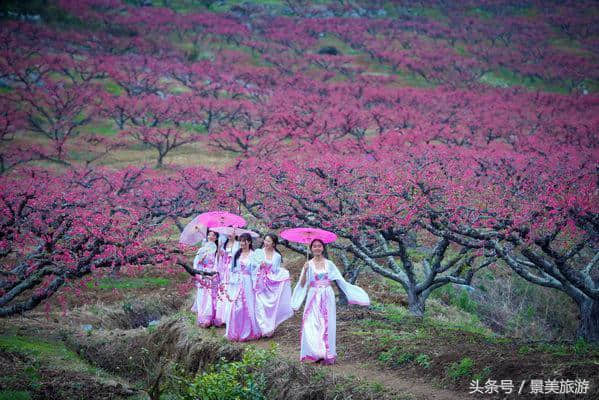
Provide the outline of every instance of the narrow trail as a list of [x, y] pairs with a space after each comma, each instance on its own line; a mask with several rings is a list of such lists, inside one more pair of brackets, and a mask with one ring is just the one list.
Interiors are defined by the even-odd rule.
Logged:
[[[398, 395], [421, 400], [427, 399], [448, 400], [461, 400], [468, 395], [464, 393], [459, 393], [444, 389], [436, 388], [429, 382], [420, 378], [405, 378], [389, 372], [382, 370], [377, 366], [369, 362], [357, 362], [340, 358], [336, 364], [327, 366], [319, 366], [325, 369], [334, 376], [338, 375], [346, 378], [355, 377], [365, 381], [384, 386], [389, 391]], [[297, 361], [299, 357], [299, 342], [296, 347], [280, 343], [274, 338], [269, 339], [263, 339], [250, 343], [257, 347], [267, 349], [271, 347], [272, 343], [278, 343], [278, 355], [288, 360], [293, 360]]]
[[[315, 367], [323, 369], [333, 377], [355, 378], [373, 385], [381, 385], [389, 392], [403, 399], [426, 400], [430, 399], [441, 400], [461, 400], [469, 396], [467, 392], [463, 393], [435, 387], [433, 383], [423, 378], [415, 377], [404, 377], [399, 375], [392, 370], [385, 370], [369, 360], [358, 358], [347, 349], [351, 345], [346, 342], [338, 343], [338, 359], [334, 365], [325, 365], [315, 364]], [[265, 349], [271, 348], [273, 343], [277, 344], [278, 356], [290, 361], [298, 361], [300, 352], [300, 341], [299, 343], [301, 317], [297, 314], [277, 328], [273, 337], [245, 343], [242, 344], [246, 346], [252, 345], [258, 348]], [[348, 328], [349, 324], [338, 321], [338, 335]], [[224, 328], [218, 328], [217, 332], [224, 335]]]

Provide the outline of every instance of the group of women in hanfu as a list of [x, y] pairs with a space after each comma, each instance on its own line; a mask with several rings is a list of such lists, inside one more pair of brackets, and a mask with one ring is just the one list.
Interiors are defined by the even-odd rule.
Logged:
[[272, 336], [278, 325], [292, 316], [305, 300], [301, 331], [301, 361], [320, 362], [324, 364], [333, 364], [336, 358], [336, 314], [335, 295], [330, 283], [335, 281], [347, 297], [350, 304], [369, 305], [370, 301], [366, 292], [359, 287], [346, 282], [334, 263], [327, 258], [324, 239], [315, 238], [310, 241], [309, 248], [312, 257], [304, 264], [298, 280], [292, 293], [289, 272], [282, 266], [283, 258], [277, 249], [278, 237], [274, 234], [265, 235], [262, 248], [254, 250], [252, 237], [249, 233], [221, 235], [215, 230], [209, 230], [205, 241], [194, 258], [194, 270], [213, 273], [209, 275], [195, 275], [197, 294], [192, 310], [197, 314], [197, 324], [202, 327], [226, 325], [225, 336], [232, 341], [247, 341]]

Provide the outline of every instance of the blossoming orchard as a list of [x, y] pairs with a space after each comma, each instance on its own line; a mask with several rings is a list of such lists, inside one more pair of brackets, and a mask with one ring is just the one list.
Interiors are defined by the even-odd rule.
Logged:
[[[237, 214], [247, 221], [246, 229], [262, 235], [298, 227], [322, 229], [336, 234], [336, 241], [322, 244], [341, 273], [340, 304], [357, 295], [343, 285], [368, 293], [360, 312], [375, 312], [381, 305], [405, 308], [407, 317], [423, 322], [430, 315], [429, 304], [445, 292], [481, 293], [482, 282], [516, 280], [528, 290], [560, 297], [573, 311], [567, 342], [599, 343], [599, 6], [593, 1], [422, 0], [323, 1], [225, 1], [53, 0], [9, 3], [1, 9], [0, 42], [0, 316], [5, 321], [42, 311], [49, 315], [70, 294], [92, 292], [97, 283], [156, 272], [179, 283], [179, 294], [192, 296], [188, 273], [197, 274], [191, 247], [179, 243], [179, 236], [193, 216], [217, 210]], [[317, 261], [304, 267], [307, 246], [278, 237], [278, 248], [293, 288], [301, 277], [302, 267], [318, 269], [319, 252], [309, 253]], [[235, 271], [235, 251], [229, 250], [229, 259]], [[490, 329], [499, 326], [481, 317]], [[592, 378], [570, 375], [558, 379]], [[517, 376], [494, 376], [516, 381]]]

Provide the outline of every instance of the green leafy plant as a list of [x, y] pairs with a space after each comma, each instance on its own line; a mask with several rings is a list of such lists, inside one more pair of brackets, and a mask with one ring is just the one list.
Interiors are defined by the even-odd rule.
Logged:
[[268, 351], [255, 349], [250, 346], [244, 353], [240, 361], [227, 362], [224, 358], [206, 371], [195, 376], [185, 387], [183, 393], [179, 398], [186, 400], [198, 399], [209, 400], [264, 400], [265, 378], [263, 374], [259, 372], [274, 356], [274, 349]]
[[457, 380], [462, 377], [471, 375], [474, 364], [474, 360], [468, 357], [463, 357], [459, 362], [455, 362], [451, 364], [447, 371], [447, 375], [454, 380]]
[[473, 375], [472, 378], [473, 380], [484, 381], [490, 377], [492, 370], [491, 372], [491, 367], [487, 366], [483, 369], [483, 370]]
[[430, 358], [427, 354], [421, 353], [415, 358], [415, 362], [424, 368], [429, 368], [430, 366], [431, 359]]
[[398, 366], [415, 360], [415, 356], [413, 353], [405, 352], [400, 352], [399, 347], [394, 346], [389, 349], [380, 353], [378, 357], [378, 360], [384, 363]]
[[574, 344], [573, 347], [574, 353], [578, 355], [583, 355], [589, 353], [591, 346], [583, 339], [585, 338], [578, 338]]

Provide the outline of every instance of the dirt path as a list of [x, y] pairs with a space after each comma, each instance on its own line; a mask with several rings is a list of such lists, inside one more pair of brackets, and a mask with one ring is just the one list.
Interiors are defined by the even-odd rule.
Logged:
[[[440, 400], [461, 400], [468, 397], [468, 393], [462, 393], [435, 387], [433, 383], [421, 378], [400, 376], [392, 370], [384, 370], [375, 363], [362, 359], [356, 360], [355, 356], [351, 351], [347, 351], [348, 343], [338, 343], [339, 354], [336, 364], [327, 366], [315, 364], [315, 368], [323, 368], [331, 377], [356, 378], [363, 383], [382, 386], [387, 391], [403, 399], [427, 400], [431, 399]], [[245, 344], [268, 350], [275, 342], [278, 346], [278, 355], [286, 360], [295, 361], [299, 360], [300, 346], [299, 339], [300, 317], [297, 315], [284, 323], [275, 331], [275, 335], [271, 338], [265, 338]], [[340, 334], [347, 327], [342, 323], [337, 325]], [[216, 329], [218, 333], [224, 335], [224, 329]]]
[[[392, 393], [408, 398], [422, 400], [426, 399], [449, 400], [460, 400], [466, 398], [468, 393], [459, 393], [443, 389], [433, 387], [431, 383], [422, 379], [414, 378], [407, 379], [387, 371], [381, 370], [380, 367], [368, 362], [356, 362], [340, 358], [336, 364], [328, 366], [318, 366], [325, 369], [334, 376], [338, 375], [345, 378], [356, 377], [367, 382], [374, 384], [380, 384]], [[299, 342], [297, 346], [290, 346], [287, 344], [278, 342], [275, 338], [270, 339], [262, 339], [252, 343], [257, 347], [266, 349], [270, 348], [273, 342], [278, 344], [278, 354], [282, 357], [288, 360], [297, 360], [299, 357]]]

